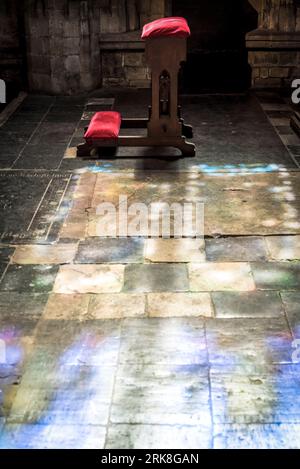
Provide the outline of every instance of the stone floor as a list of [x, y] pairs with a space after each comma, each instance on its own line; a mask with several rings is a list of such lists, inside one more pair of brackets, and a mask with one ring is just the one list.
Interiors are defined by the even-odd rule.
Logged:
[[[300, 141], [289, 128], [290, 108], [279, 96], [267, 94], [243, 96], [192, 96], [183, 98], [186, 118], [194, 125], [197, 154], [194, 159], [167, 159], [172, 149], [155, 155], [155, 150], [119, 149], [119, 159], [103, 158], [85, 161], [74, 158], [74, 146], [81, 141], [83, 128], [94, 111], [114, 107], [129, 115], [141, 115], [148, 98], [141, 92], [138, 99], [125, 92], [120, 94], [82, 98], [27, 97], [19, 109], [0, 129], [1, 194], [0, 253], [0, 448], [7, 448], [268, 448], [300, 448], [300, 307]], [[132, 202], [202, 202], [205, 208], [204, 238], [148, 239], [143, 234], [130, 238], [99, 238], [97, 207], [103, 201], [117, 204], [122, 193]]]

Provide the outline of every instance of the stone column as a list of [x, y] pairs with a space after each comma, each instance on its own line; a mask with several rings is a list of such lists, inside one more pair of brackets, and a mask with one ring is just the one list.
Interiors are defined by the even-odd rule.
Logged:
[[255, 2], [259, 13], [259, 18], [258, 29], [247, 34], [246, 42], [249, 52], [249, 62], [252, 68], [252, 86], [258, 88], [264, 87], [271, 88], [276, 88], [288, 86], [294, 77], [300, 76], [300, 38], [299, 15], [300, 5], [298, 0], [262, 0]]
[[32, 1], [28, 0], [26, 11], [26, 32], [28, 48], [27, 53], [29, 82], [30, 90], [48, 93], [69, 95], [80, 93], [94, 89], [101, 83], [100, 68], [99, 29], [99, 1], [85, 0], [46, 0]]

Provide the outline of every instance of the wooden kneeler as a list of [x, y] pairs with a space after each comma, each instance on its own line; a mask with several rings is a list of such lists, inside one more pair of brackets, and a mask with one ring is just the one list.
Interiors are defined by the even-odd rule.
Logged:
[[[149, 118], [121, 118], [121, 128], [126, 129], [147, 129], [147, 136], [134, 136], [118, 135], [113, 138], [90, 138], [77, 147], [77, 156], [89, 157], [92, 150], [103, 147], [173, 147], [178, 148], [185, 157], [195, 157], [195, 145], [185, 139], [193, 137], [193, 131], [191, 126], [185, 124], [181, 116], [181, 109], [178, 103], [178, 77], [181, 64], [186, 60], [187, 50], [187, 37], [190, 33], [186, 21], [182, 18], [167, 18], [155, 21], [145, 26], [142, 37], [146, 39], [146, 61], [152, 72], [152, 104], [149, 109]], [[167, 26], [165, 32], [156, 27], [156, 23]], [[170, 32], [167, 28], [176, 29]]]

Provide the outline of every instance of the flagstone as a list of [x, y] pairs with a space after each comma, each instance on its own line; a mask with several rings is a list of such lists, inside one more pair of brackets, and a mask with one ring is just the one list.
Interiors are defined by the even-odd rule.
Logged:
[[88, 313], [89, 295], [85, 294], [68, 294], [52, 293], [50, 295], [43, 314], [43, 319], [50, 320], [57, 320], [61, 319], [68, 320], [84, 320], [89, 319]]
[[[289, 323], [294, 335], [295, 339], [300, 339], [300, 292], [298, 291], [296, 292], [281, 292], [281, 296], [285, 309]], [[296, 355], [300, 357], [300, 352]], [[300, 350], [300, 343], [298, 348]]]
[[205, 261], [204, 239], [198, 239], [187, 238], [177, 239], [168, 239], [154, 238], [146, 240], [144, 256], [146, 260], [156, 263], [166, 263], [170, 262], [171, 263], [200, 262]]
[[284, 315], [284, 308], [280, 297], [279, 292], [257, 291], [251, 292], [212, 292], [212, 298], [216, 313], [216, 317], [232, 318], [245, 317], [279, 317]]
[[254, 279], [257, 289], [262, 290], [296, 290], [300, 289], [300, 262], [295, 261], [293, 262], [279, 262], [257, 263], [251, 263]]
[[133, 265], [127, 265], [125, 269], [124, 282], [124, 292], [147, 292], [188, 291], [189, 287], [188, 282], [187, 268], [185, 265], [175, 264], [164, 264], [142, 265], [137, 264]]
[[52, 265], [26, 265], [10, 264], [0, 285], [0, 291], [32, 292], [41, 293], [52, 291], [53, 284], [59, 267]]
[[285, 449], [300, 449], [300, 424], [267, 423], [265, 424], [218, 424], [214, 426], [214, 449], [252, 449], [256, 450], [267, 449], [272, 449], [276, 450], [284, 448]]
[[270, 259], [279, 261], [284, 260], [300, 260], [300, 234], [295, 236], [281, 236], [267, 237], [265, 238], [267, 245], [269, 251]]
[[205, 241], [206, 247], [206, 255], [208, 261], [217, 262], [234, 262], [257, 261], [266, 260], [267, 257], [266, 248], [262, 237], [227, 237], [229, 238], [212, 239], [208, 239]]
[[192, 316], [197, 317], [209, 317], [213, 316], [213, 311], [210, 296], [208, 293], [175, 293], [149, 293], [147, 296], [147, 309], [149, 317], [188, 317]]
[[249, 262], [248, 263], [207, 263], [195, 264], [189, 264], [190, 289], [194, 291], [253, 291], [255, 287]]
[[88, 316], [93, 319], [121, 319], [127, 317], [141, 317], [145, 316], [145, 295], [141, 294], [134, 294], [118, 293], [116, 294], [107, 294], [91, 295], [88, 312]]
[[61, 266], [58, 273], [53, 290], [56, 293], [102, 293], [117, 292], [121, 291], [123, 285], [124, 271], [124, 265], [91, 265], [74, 264], [70, 265]]
[[79, 243], [78, 252], [74, 263], [92, 264], [111, 263], [138, 263], [143, 261], [143, 252], [144, 240], [139, 238], [109, 238], [105, 239], [89, 238]]
[[12, 257], [12, 262], [18, 264], [60, 264], [71, 263], [75, 256], [77, 249], [77, 244], [69, 243], [63, 243], [65, 244], [47, 245], [29, 245], [17, 246], [15, 251]]
[[138, 424], [111, 424], [108, 428], [107, 438], [105, 448], [108, 449], [168, 449], [207, 449], [211, 447], [211, 427], [208, 425], [186, 426], [182, 425], [160, 425]]

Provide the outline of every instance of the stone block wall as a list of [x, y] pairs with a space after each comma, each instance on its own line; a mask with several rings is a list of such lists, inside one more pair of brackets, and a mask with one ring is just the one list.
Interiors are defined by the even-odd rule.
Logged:
[[103, 86], [106, 87], [120, 86], [129, 87], [146, 88], [150, 86], [150, 72], [145, 63], [145, 54], [140, 51], [125, 50], [123, 51], [102, 51], [102, 62]]
[[57, 94], [74, 94], [94, 89], [101, 84], [99, 38], [99, 22], [100, 2], [88, 0], [83, 1], [77, 0], [41, 0], [37, 2], [29, 0], [26, 5], [26, 28], [28, 71], [29, 86], [31, 90]]
[[146, 88], [150, 86], [150, 73], [146, 65], [144, 55], [144, 46], [140, 38], [140, 33], [144, 24], [158, 18], [168, 15], [169, 0], [102, 0], [100, 10], [100, 41], [102, 72], [102, 86], [107, 87], [118, 86]]
[[256, 4], [259, 11], [259, 22], [258, 29], [251, 32], [247, 35], [248, 59], [252, 69], [252, 86], [255, 88], [272, 88], [289, 87], [293, 79], [300, 77], [300, 0], [257, 0]]
[[6, 81], [8, 93], [11, 89], [13, 95], [14, 93], [13, 89], [17, 90], [26, 83], [26, 74], [24, 70], [24, 58], [22, 46], [22, 40], [23, 26], [21, 20], [21, 14], [19, 2], [16, 0], [1, 0], [0, 3], [0, 79]]
[[289, 86], [293, 78], [300, 77], [300, 51], [292, 51], [279, 50], [275, 51], [249, 51], [249, 62], [252, 67], [252, 83], [254, 87], [260, 88], [273, 87], [271, 88], [285, 87]]

